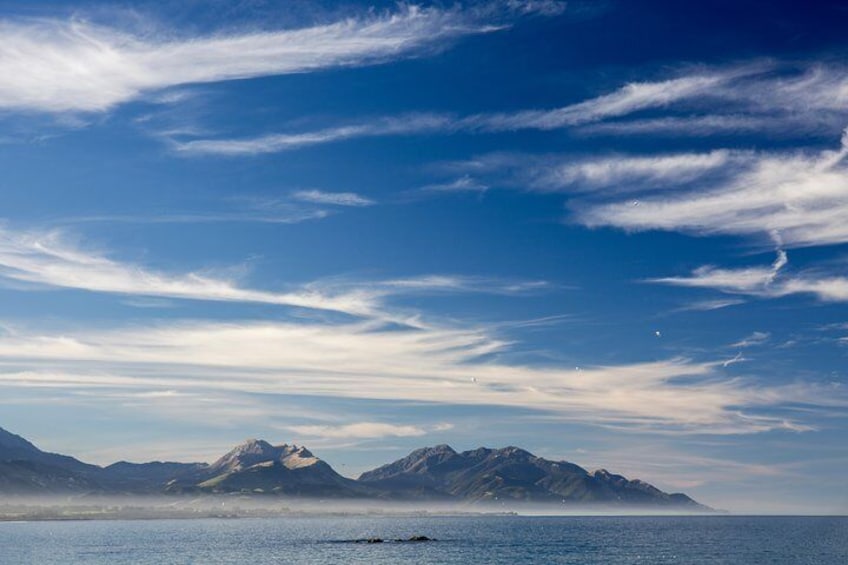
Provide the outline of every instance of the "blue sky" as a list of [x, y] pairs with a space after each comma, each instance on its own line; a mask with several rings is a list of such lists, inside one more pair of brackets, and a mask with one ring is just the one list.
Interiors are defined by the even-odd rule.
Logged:
[[0, 2], [0, 327], [0, 425], [47, 448], [98, 463], [158, 459], [211, 460], [247, 436], [304, 444], [349, 476], [425, 445], [449, 443], [458, 449], [515, 444], [544, 456], [605, 468], [735, 511], [845, 512], [848, 303], [848, 69], [844, 64], [847, 12], [838, 2], [568, 2], [520, 0], [433, 4], [237, 1], [206, 2]]

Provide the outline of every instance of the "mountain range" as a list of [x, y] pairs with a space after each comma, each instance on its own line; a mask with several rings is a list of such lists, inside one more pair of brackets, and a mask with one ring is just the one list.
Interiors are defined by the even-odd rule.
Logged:
[[418, 449], [401, 459], [364, 473], [356, 480], [344, 477], [304, 447], [284, 444], [275, 446], [263, 440], [251, 439], [240, 444], [211, 464], [166, 462], [132, 463], [121, 461], [105, 467], [87, 464], [69, 456], [45, 452], [23, 438], [0, 428], [0, 493], [10, 495], [67, 494], [213, 494], [234, 493], [260, 495], [280, 495], [328, 499], [519, 504], [598, 505], [620, 507], [648, 507], [680, 511], [702, 512], [711, 510], [682, 493], [668, 494], [641, 480], [630, 480], [602, 469], [590, 472], [574, 463], [547, 460], [516, 447], [498, 449], [482, 448], [459, 453], [446, 444]]

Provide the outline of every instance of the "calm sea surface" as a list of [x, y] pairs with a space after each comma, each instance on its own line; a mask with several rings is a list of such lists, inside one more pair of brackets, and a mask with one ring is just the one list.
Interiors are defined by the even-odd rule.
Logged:
[[[848, 564], [848, 518], [818, 517], [491, 517], [437, 517], [415, 518], [381, 517], [318, 518], [306, 517], [265, 519], [38, 522], [0, 523], [0, 563], [64, 564], [69, 563], [137, 564], [288, 563], [440, 563], [576, 563], [621, 563]], [[414, 535], [437, 537], [438, 542], [365, 544], [350, 542], [360, 537], [405, 538]]]

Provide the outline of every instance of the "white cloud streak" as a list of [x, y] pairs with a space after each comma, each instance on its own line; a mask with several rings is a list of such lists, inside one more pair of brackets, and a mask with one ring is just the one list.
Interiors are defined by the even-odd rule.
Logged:
[[176, 151], [187, 154], [250, 155], [286, 151], [314, 145], [364, 137], [469, 132], [502, 132], [526, 129], [549, 130], [572, 126], [621, 115], [640, 109], [665, 105], [700, 90], [706, 89], [723, 79], [719, 75], [676, 79], [657, 84], [633, 83], [610, 95], [552, 110], [522, 111], [510, 114], [480, 114], [459, 118], [445, 114], [419, 113], [400, 116], [375, 118], [366, 122], [350, 124], [312, 131], [280, 133], [240, 139], [200, 139], [185, 141], [172, 139], [170, 143]]
[[527, 172], [528, 187], [539, 191], [570, 191], [575, 192], [602, 189], [612, 189], [618, 192], [630, 192], [659, 187], [671, 188], [683, 185], [727, 165], [738, 158], [737, 154], [724, 150], [719, 150], [707, 153], [685, 153], [650, 156], [634, 156], [622, 155], [585, 159], [563, 158], [551, 160]]
[[452, 181], [444, 183], [439, 183], [427, 185], [421, 188], [422, 191], [429, 192], [443, 192], [447, 193], [454, 192], [469, 192], [484, 193], [491, 187], [477, 181], [468, 175], [465, 175]]
[[282, 152], [306, 147], [358, 138], [384, 136], [435, 133], [440, 133], [456, 128], [450, 117], [434, 114], [411, 114], [406, 116], [386, 118], [377, 118], [366, 123], [354, 124], [328, 128], [314, 131], [272, 134], [249, 138], [235, 139], [199, 139], [184, 141], [169, 139], [170, 146], [179, 153], [190, 155], [221, 155], [228, 156], [253, 155]]
[[158, 297], [231, 302], [252, 302], [335, 311], [356, 315], [372, 314], [375, 309], [374, 299], [363, 292], [351, 291], [343, 295], [325, 295], [315, 289], [302, 289], [295, 292], [274, 292], [244, 288], [234, 281], [196, 272], [176, 275], [164, 273], [110, 259], [103, 255], [80, 249], [68, 242], [61, 232], [16, 232], [0, 228], [0, 277], [27, 283], [97, 292]]
[[[388, 306], [386, 300], [396, 295], [441, 292], [486, 292], [512, 295], [545, 290], [544, 281], [509, 281], [441, 276], [392, 279], [365, 283], [337, 280], [308, 285], [286, 294], [244, 288], [231, 281], [197, 274], [167, 274], [123, 263], [69, 244], [60, 233], [18, 233], [5, 229], [0, 232], [0, 275], [10, 280], [91, 291], [146, 296], [269, 303], [353, 314], [358, 321], [239, 322], [225, 323], [187, 322], [106, 330], [76, 330], [59, 333], [31, 331], [8, 326], [0, 340], [0, 386], [74, 389], [97, 395], [122, 390], [147, 394], [183, 394], [181, 402], [197, 402], [196, 410], [208, 410], [209, 398], [225, 399], [228, 393], [330, 396], [357, 399], [496, 406], [541, 412], [563, 420], [683, 433], [749, 433], [772, 429], [807, 429], [803, 422], [761, 413], [794, 401], [816, 405], [835, 401], [808, 385], [763, 386], [743, 380], [722, 378], [717, 363], [696, 363], [680, 359], [606, 367], [560, 368], [509, 364], [497, 360], [510, 349], [510, 342], [498, 336], [497, 326], [448, 326], [431, 323], [414, 312], [402, 313]], [[363, 432], [363, 430], [324, 430], [325, 434]]]
[[785, 252], [778, 250], [778, 255], [771, 268], [761, 267], [753, 267], [733, 269], [723, 269], [707, 265], [695, 269], [690, 276], [680, 277], [667, 277], [652, 279], [648, 282], [695, 288], [709, 288], [727, 293], [753, 296], [763, 298], [778, 298], [798, 294], [810, 294], [825, 302], [848, 302], [848, 277], [826, 274], [814, 271], [798, 274], [781, 274], [781, 270], [788, 262]]
[[406, 6], [396, 12], [298, 29], [177, 39], [153, 39], [137, 37], [121, 31], [79, 21], [33, 20], [7, 20], [0, 23], [0, 74], [5, 78], [0, 85], [0, 108], [49, 112], [104, 111], [150, 92], [177, 85], [306, 72], [326, 68], [372, 64], [417, 54], [427, 49], [435, 49], [446, 41], [465, 35], [489, 32], [500, 28], [476, 20], [474, 16], [455, 10]]
[[733, 115], [692, 115], [688, 116], [632, 119], [602, 122], [585, 125], [579, 128], [580, 134], [591, 135], [617, 136], [626, 135], [680, 137], [696, 138], [720, 135], [767, 135], [772, 137], [789, 138], [803, 136], [823, 135], [838, 130], [841, 121], [838, 116], [830, 115], [789, 115], [778, 118], [771, 116]]
[[508, 114], [493, 114], [474, 116], [466, 119], [467, 127], [488, 131], [512, 131], [522, 129], [550, 130], [590, 123], [647, 109], [662, 107], [709, 92], [730, 78], [734, 73], [703, 73], [657, 82], [638, 82], [630, 83], [611, 93], [553, 110], [531, 110]]
[[328, 192], [315, 189], [297, 191], [291, 196], [297, 200], [312, 203], [348, 207], [362, 207], [374, 205], [374, 201], [357, 194], [349, 192]]
[[723, 234], [740, 235], [779, 234], [786, 246], [806, 246], [842, 243], [848, 240], [848, 226], [843, 220], [848, 212], [848, 168], [845, 163], [846, 149], [843, 145], [838, 151], [823, 151], [815, 154], [795, 153], [764, 153], [739, 156], [741, 160], [723, 177], [713, 181], [709, 179], [687, 191], [677, 191], [672, 196], [641, 199], [639, 207], [632, 207], [629, 202], [617, 202], [588, 207], [578, 212], [578, 220], [589, 226], [608, 225], [630, 230], [668, 230], [688, 232], [700, 235]]
[[780, 286], [775, 287], [773, 283], [783, 267], [788, 263], [787, 254], [782, 250], [778, 249], [776, 258], [771, 268], [759, 267], [753, 267], [734, 269], [723, 269], [710, 266], [703, 266], [698, 268], [688, 277], [671, 277], [652, 279], [651, 282], [681, 286], [713, 288], [727, 292], [758, 295], [781, 294]]
[[[841, 129], [848, 118], [848, 70], [844, 65], [835, 63], [789, 63], [777, 61], [761, 61], [706, 73], [700, 71], [681, 76], [678, 80], [711, 76], [716, 80], [705, 88], [691, 88], [674, 100], [666, 100], [661, 96], [655, 97], [652, 108], [663, 108], [667, 115], [656, 117], [629, 117], [630, 112], [621, 115], [619, 120], [588, 123], [579, 128], [582, 133], [608, 135], [667, 135], [697, 137], [734, 134], [766, 134], [770, 136], [792, 137], [816, 135], [831, 135]], [[645, 84], [658, 87], [666, 81], [659, 81]]]
[[697, 301], [677, 309], [675, 311], [711, 311], [738, 305], [746, 303], [744, 299], [725, 299], [703, 300]]
[[730, 347], [739, 348], [745, 348], [762, 345], [768, 341], [770, 337], [770, 333], [766, 332], [756, 331], [736, 343], [730, 345]]
[[[566, 128], [589, 134], [653, 134], [687, 136], [746, 133], [788, 136], [834, 134], [848, 119], [848, 72], [843, 66], [821, 64], [793, 65], [771, 61], [761, 61], [719, 69], [690, 70], [670, 79], [628, 83], [609, 93], [557, 108], [496, 113], [485, 113], [460, 117], [443, 114], [421, 113], [390, 117], [385, 116], [312, 131], [288, 132], [238, 139], [218, 139], [170, 140], [174, 149], [185, 154], [249, 155], [294, 150], [303, 147], [363, 137], [404, 135], [508, 132], [522, 130], [550, 130]], [[661, 111], [671, 115], [643, 118], [638, 114], [646, 110]]]
[[[0, 227], [0, 279], [33, 285], [37, 288], [50, 287], [142, 297], [229, 302], [258, 303], [335, 312], [360, 317], [395, 321], [415, 325], [411, 318], [386, 306], [387, 299], [401, 295], [443, 293], [479, 293], [509, 295], [525, 295], [547, 290], [549, 286], [545, 281], [507, 280], [493, 278], [441, 275], [424, 275], [414, 277], [367, 281], [337, 278], [303, 284], [289, 291], [279, 292], [249, 288], [235, 280], [200, 271], [195, 272], [171, 273], [109, 258], [105, 253], [89, 250], [74, 242], [63, 231], [16, 231]], [[342, 194], [342, 200], [349, 201], [349, 195]], [[340, 194], [329, 194], [334, 199]]]
[[[313, 438], [346, 439], [367, 439], [391, 437], [419, 437], [429, 434], [428, 429], [420, 426], [408, 425], [399, 425], [376, 422], [360, 422], [344, 425], [310, 425], [288, 426], [290, 430], [303, 436]], [[447, 425], [449, 427], [440, 426], [440, 430], [449, 429], [453, 426]]]
[[169, 213], [145, 215], [132, 214], [120, 214], [66, 217], [55, 222], [59, 224], [112, 223], [135, 224], [195, 224], [218, 223], [256, 223], [279, 224], [295, 224], [308, 221], [324, 219], [331, 215], [330, 211], [318, 208], [299, 208], [294, 206], [284, 207], [278, 206], [274, 209], [224, 213]]
[[[845, 406], [847, 399], [807, 384], [761, 385], [739, 378], [722, 378], [719, 363], [696, 363], [680, 359], [617, 366], [585, 367], [581, 369], [512, 365], [495, 361], [491, 358], [510, 346], [485, 327], [458, 327], [426, 326], [398, 329], [370, 322], [336, 324], [239, 322], [223, 323], [185, 322], [177, 324], [55, 334], [11, 328], [0, 338], [0, 364], [8, 369], [0, 374], [0, 387], [53, 387], [87, 390], [96, 395], [98, 390], [122, 389], [187, 392], [199, 390], [224, 393], [304, 395], [461, 405], [495, 406], [533, 411], [566, 421], [576, 421], [604, 426], [624, 426], [673, 433], [753, 433], [772, 429], [809, 430], [805, 422], [773, 414], [785, 404], [806, 404], [810, 406]], [[326, 429], [326, 433], [354, 432]]]
[[778, 298], [798, 294], [810, 294], [825, 302], [848, 302], [848, 278], [840, 276], [833, 276], [809, 274], [785, 278], [771, 285], [766, 285], [771, 279], [772, 271], [764, 268], [736, 269], [722, 269], [706, 266], [696, 269], [689, 277], [669, 277], [653, 279], [651, 282], [688, 287], [713, 289], [728, 293], [748, 295], [763, 298]]

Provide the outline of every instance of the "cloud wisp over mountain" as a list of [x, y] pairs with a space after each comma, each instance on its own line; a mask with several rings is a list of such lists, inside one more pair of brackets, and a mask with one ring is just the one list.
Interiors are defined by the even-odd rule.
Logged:
[[[340, 313], [359, 318], [353, 321], [315, 321], [308, 318], [286, 322], [217, 322], [185, 321], [103, 330], [80, 328], [59, 333], [9, 325], [0, 340], [0, 361], [10, 369], [1, 374], [5, 387], [84, 388], [91, 394], [156, 395], [158, 405], [169, 401], [174, 390], [203, 393], [174, 396], [186, 412], [195, 399], [203, 410], [209, 394], [298, 395], [453, 405], [492, 406], [536, 412], [555, 419], [672, 433], [744, 434], [775, 429], [812, 430], [800, 417], [780, 413], [785, 405], [803, 403], [809, 410], [842, 404], [840, 397], [815, 385], [799, 384], [770, 385], [722, 375], [721, 362], [697, 362], [678, 357], [660, 361], [579, 368], [525, 365], [500, 359], [512, 347], [497, 325], [450, 323], [393, 303], [393, 298], [438, 293], [488, 293], [514, 296], [546, 289], [542, 281], [505, 281], [443, 276], [387, 279], [380, 281], [318, 281], [284, 293], [253, 289], [227, 279], [196, 273], [171, 274], [113, 260], [70, 243], [62, 233], [15, 232], [3, 229], [0, 250], [3, 278], [44, 287], [79, 289], [99, 293], [209, 301], [250, 302]], [[372, 427], [335, 428], [310, 426], [299, 431], [327, 437], [368, 437], [379, 429]], [[412, 429], [401, 428], [387, 435], [411, 435]], [[783, 265], [776, 263], [770, 272], [772, 279]]]
[[[371, 322], [348, 324], [284, 323], [181, 323], [173, 325], [55, 334], [16, 330], [0, 339], [0, 357], [5, 365], [20, 369], [2, 374], [5, 386], [71, 388], [86, 387], [88, 394], [172, 390], [281, 395], [301, 395], [453, 405], [486, 406], [527, 410], [557, 420], [668, 433], [747, 434], [777, 429], [803, 431], [813, 429], [785, 408], [801, 404], [808, 408], [845, 406], [846, 399], [823, 387], [801, 384], [767, 385], [721, 375], [721, 363], [698, 363], [679, 358], [663, 361], [576, 369], [514, 365], [486, 359], [506, 350], [509, 345], [483, 326], [454, 328], [441, 326], [393, 329]], [[192, 396], [176, 398], [185, 411], [192, 412]], [[194, 407], [200, 412], [208, 401]]]

